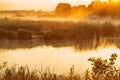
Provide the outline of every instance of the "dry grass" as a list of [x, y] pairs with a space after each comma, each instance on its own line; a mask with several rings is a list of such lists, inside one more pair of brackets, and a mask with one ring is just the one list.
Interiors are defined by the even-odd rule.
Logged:
[[34, 70], [36, 69], [30, 70], [28, 66], [14, 66], [10, 68], [9, 66], [8, 68], [7, 62], [4, 62], [0, 67], [0, 80], [119, 80], [120, 78], [120, 69], [118, 69], [114, 66], [117, 55], [118, 54], [112, 54], [110, 58], [109, 59], [109, 60], [106, 59], [104, 60], [100, 58], [90, 58], [87, 60], [92, 61], [93, 66], [91, 70], [86, 70], [85, 73], [77, 73], [77, 71], [75, 71], [74, 66], [72, 66], [67, 74], [58, 74], [51, 72], [49, 68], [47, 68], [44, 70]]
[[[68, 21], [63, 22], [55, 21], [38, 21], [26, 20], [22, 20], [0, 19], [0, 39], [9, 40], [19, 40], [20, 44], [18, 43], [20, 45], [24, 44], [22, 42], [26, 41], [28, 44], [22, 45], [24, 46], [29, 44], [29, 45], [31, 47], [35, 46], [39, 46], [41, 42], [37, 42], [33, 40], [36, 39], [38, 40], [36, 41], [43, 41], [42, 43], [46, 43], [43, 45], [51, 45], [56, 47], [67, 46], [75, 46], [76, 49], [90, 49], [97, 48], [104, 42], [107, 44], [114, 44], [118, 47], [120, 48], [120, 25], [115, 25], [109, 22], [102, 23], [98, 23], [80, 22], [82, 21], [76, 22]], [[35, 45], [30, 45], [29, 40], [31, 40], [32, 43], [35, 43]], [[1, 44], [5, 45], [3, 43]], [[3, 41], [2, 41], [1, 42], [5, 42]], [[9, 41], [8, 43], [10, 43]], [[16, 45], [15, 47], [17, 47]]]
[[61, 40], [65, 39], [74, 40], [80, 41], [81, 40], [86, 40], [86, 39], [88, 40], [96, 38], [99, 39], [100, 37], [104, 38], [108, 38], [117, 37], [120, 35], [120, 25], [115, 25], [111, 23], [109, 23], [107, 22], [102, 24], [98, 23], [94, 24], [96, 23], [82, 22], [66, 22], [68, 21], [64, 22], [50, 21], [29, 21], [13, 20], [8, 20], [10, 19], [6, 20], [2, 19], [0, 21], [0, 38], [19, 39], [21, 39], [21, 34], [22, 36], [23, 34], [22, 39], [26, 38], [24, 39], [29, 39], [34, 38], [32, 37], [36, 35], [38, 37], [42, 36], [43, 37], [48, 40]]

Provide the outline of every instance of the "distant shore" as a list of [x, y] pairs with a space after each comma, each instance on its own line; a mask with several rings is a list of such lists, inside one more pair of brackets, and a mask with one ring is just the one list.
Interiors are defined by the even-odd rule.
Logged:
[[[91, 22], [84, 20], [86, 21], [80, 21], [74, 22], [74, 20], [68, 21], [57, 21], [42, 20], [38, 21], [30, 20], [20, 20], [14, 19], [16, 20], [8, 19], [0, 19], [0, 36], [1, 40], [6, 40], [4, 41], [1, 42], [6, 42], [7, 39], [8, 40], [7, 42], [15, 40], [17, 40], [18, 44], [20, 41], [20, 43], [24, 41], [28, 41], [29, 43], [30, 39], [36, 46], [36, 42], [33, 41], [37, 41], [39, 43], [42, 39], [42, 43], [45, 43], [49, 45], [56, 45], [60, 46], [60, 43], [65, 46], [66, 45], [71, 45], [70, 43], [74, 44], [72, 45], [79, 44], [79, 47], [85, 46], [91, 48], [98, 47], [102, 42], [106, 42], [107, 45], [108, 43], [118, 45], [116, 46], [120, 47], [119, 42], [120, 29], [120, 25], [118, 24], [116, 25], [110, 22], [104, 22], [100, 23], [99, 21], [97, 22]], [[65, 42], [70, 42], [69, 44]], [[0, 43], [3, 44], [5, 43]]]

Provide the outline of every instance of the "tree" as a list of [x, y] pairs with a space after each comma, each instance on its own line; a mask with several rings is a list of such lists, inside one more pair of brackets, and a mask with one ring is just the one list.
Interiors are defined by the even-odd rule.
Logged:
[[69, 16], [71, 12], [71, 5], [67, 3], [59, 3], [56, 8], [55, 10], [55, 14], [58, 16], [64, 16], [62, 17]]

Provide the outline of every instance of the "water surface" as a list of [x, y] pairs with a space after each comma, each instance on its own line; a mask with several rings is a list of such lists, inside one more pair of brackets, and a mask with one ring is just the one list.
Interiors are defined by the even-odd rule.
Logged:
[[[0, 63], [6, 61], [11, 65], [15, 64], [22, 65], [27, 65], [32, 68], [42, 68], [44, 69], [48, 67], [54, 72], [59, 73], [63, 73], [65, 71], [69, 71], [70, 67], [74, 65], [76, 70], [79, 71], [83, 71], [83, 73], [86, 69], [90, 69], [91, 67], [91, 62], [88, 62], [87, 59], [91, 57], [96, 57], [109, 58], [112, 53], [117, 53], [118, 55], [120, 54], [120, 50], [114, 46], [100, 47], [96, 49], [86, 50], [83, 51], [74, 49], [73, 46], [65, 47], [60, 47], [58, 48], [50, 46], [37, 46], [39, 47], [27, 48], [10, 49], [0, 49]], [[119, 56], [116, 62], [117, 64], [115, 65], [119, 66], [120, 65], [119, 61], [120, 57]]]

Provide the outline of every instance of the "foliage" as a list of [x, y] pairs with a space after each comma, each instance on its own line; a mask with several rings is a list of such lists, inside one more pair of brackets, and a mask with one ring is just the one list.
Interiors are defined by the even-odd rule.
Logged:
[[120, 74], [120, 70], [118, 69], [114, 66], [116, 58], [117, 58], [117, 54], [115, 53], [113, 54], [112, 54], [110, 58], [108, 59], [110, 60], [104, 59], [104, 60], [100, 58], [95, 58], [97, 59], [93, 58], [89, 58], [88, 61], [91, 61], [93, 66], [92, 69], [92, 74], [91, 72], [92, 78], [94, 80], [119, 80], [120, 76], [119, 72]]
[[71, 5], [67, 3], [59, 3], [56, 8], [55, 10], [55, 14], [59, 16], [64, 16], [65, 17], [70, 15], [71, 9]]
[[0, 80], [80, 80], [81, 79], [79, 74], [75, 73], [74, 68], [75, 67], [71, 67], [70, 72], [69, 71], [68, 75], [63, 74], [59, 75], [55, 73], [52, 73], [49, 68], [47, 68], [44, 70], [38, 70], [32, 69], [32, 70], [28, 68], [30, 67], [26, 66], [21, 66], [15, 65], [11, 67], [8, 67], [7, 62], [4, 62], [0, 67]]
[[86, 17], [89, 18], [87, 17], [92, 18], [96, 18], [107, 17], [116, 18], [120, 18], [120, 11], [119, 13], [120, 7], [120, 1], [118, 0], [118, 2], [114, 2], [114, 0], [110, 1], [106, 2], [108, 1], [101, 2], [103, 1], [97, 0], [93, 1], [87, 6], [85, 5], [71, 6], [69, 5], [71, 4], [66, 3], [59, 3], [56, 8], [55, 11], [56, 15], [59, 15], [65, 17], [69, 16], [73, 17], [86, 18]]
[[[81, 21], [75, 22], [68, 21], [64, 22], [56, 21], [41, 21], [23, 20], [25, 21], [19, 20], [8, 20], [0, 19], [0, 38], [4, 40], [4, 39], [9, 40], [18, 40], [21, 42], [25, 40], [31, 40], [31, 41], [35, 39], [41, 40], [46, 43], [47, 43], [47, 45], [59, 46], [60, 44], [65, 46], [69, 44], [67, 43], [70, 42], [69, 45], [75, 45], [75, 48], [80, 49], [87, 49], [96, 48], [100, 45], [101, 45], [104, 40], [107, 45], [107, 43], [114, 44], [118, 47], [120, 47], [119, 39], [120, 31], [120, 25], [115, 25], [112, 23], [108, 22], [102, 23], [102, 24], [98, 22], [99, 23], [93, 23]], [[3, 45], [3, 41], [1, 41]], [[34, 40], [33, 42], [35, 43]], [[40, 41], [38, 44], [39, 45]], [[31, 44], [30, 42], [29, 44]], [[56, 43], [57, 42], [59, 43]]]
[[5, 62], [1, 65], [0, 66], [0, 80], [119, 80], [120, 78], [120, 69], [118, 69], [114, 66], [116, 58], [117, 58], [117, 54], [113, 53], [115, 54], [112, 54], [110, 58], [107, 60], [108, 59], [95, 58], [97, 59], [93, 58], [90, 58], [87, 60], [92, 62], [92, 69], [91, 71], [87, 70], [86, 69], [85, 73], [80, 73], [76, 71], [75, 70], [74, 64], [73, 66], [72, 66], [67, 74], [57, 74], [53, 72], [51, 72], [49, 67], [48, 66], [45, 70], [41, 70], [31, 69], [27, 66], [23, 66], [13, 65], [12, 67], [8, 67], [8, 66], [7, 62]]

